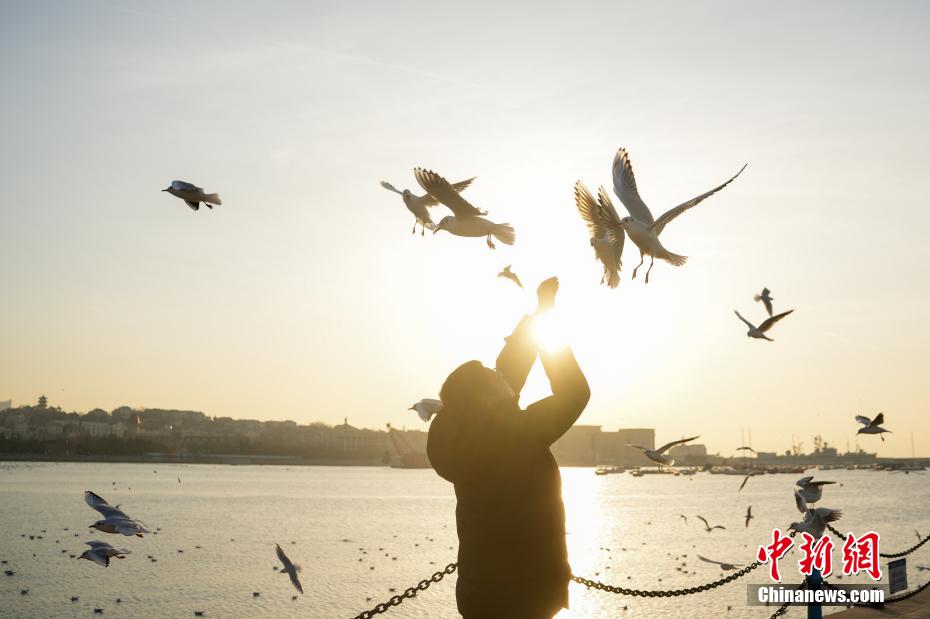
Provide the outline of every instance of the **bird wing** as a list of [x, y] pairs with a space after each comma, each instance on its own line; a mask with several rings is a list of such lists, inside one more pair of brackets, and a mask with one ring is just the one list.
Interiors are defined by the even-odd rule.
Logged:
[[667, 211], [660, 216], [651, 226], [652, 231], [658, 236], [667, 224], [686, 211], [690, 209], [724, 188], [739, 176], [748, 164], [744, 164], [737, 174], [722, 184]]
[[105, 567], [108, 567], [110, 561], [110, 557], [106, 553], [102, 553], [98, 550], [94, 550], [90, 551], [89, 556], [93, 561]]
[[596, 239], [608, 236], [608, 231], [603, 220], [596, 200], [584, 184], [580, 180], [575, 183], [575, 196], [576, 206], [582, 218], [586, 223], [590, 232], [591, 237]]
[[624, 148], [619, 148], [615, 156], [612, 167], [612, 176], [615, 193], [630, 214], [636, 219], [646, 224], [652, 224], [654, 220], [651, 212], [639, 195], [630, 159], [627, 152]]
[[744, 479], [739, 488], [738, 491], [741, 491], [748, 481], [749, 478], [753, 476], [753, 474], [752, 473], [745, 475]]
[[734, 310], [735, 315], [751, 329], [755, 329], [755, 326], [743, 317], [741, 315], [737, 310]]
[[[434, 196], [427, 194], [427, 195], [420, 197], [421, 204], [427, 207], [434, 207], [441, 203]], [[452, 188], [459, 192], [460, 192], [467, 188], [476, 177], [471, 178], [466, 180], [451, 184]]]
[[667, 450], [671, 447], [676, 445], [681, 444], [697, 439], [700, 435], [688, 438], [670, 442], [664, 445], [655, 451], [660, 454], [664, 453]]
[[803, 487], [810, 483], [813, 479], [813, 476], [807, 476], [798, 480], [796, 483], [797, 486]]
[[842, 511], [824, 507], [819, 507], [813, 510], [815, 517], [825, 523], [830, 523], [839, 520], [842, 516]]
[[456, 217], [472, 217], [486, 215], [487, 213], [470, 204], [446, 179], [433, 171], [415, 167], [414, 174], [419, 184], [428, 194], [450, 209]]
[[715, 525], [715, 526], [711, 528], [711, 530], [715, 529], [719, 529], [717, 528], [724, 530], [726, 529], [726, 527], [722, 525]]
[[872, 420], [865, 416], [861, 415], [856, 415], [855, 420], [859, 423], [867, 427], [872, 424]]
[[294, 587], [302, 594], [304, 593], [302, 586], [300, 582], [297, 574], [298, 570], [295, 569], [288, 572], [290, 580]]
[[612, 244], [616, 247], [616, 257], [619, 264], [625, 239], [625, 231], [619, 224], [620, 218], [614, 206], [606, 189], [600, 185], [598, 192], [598, 208]]
[[769, 316], [772, 316], [773, 308], [771, 300], [768, 296], [764, 296], [762, 299], [764, 305]]
[[808, 506], [802, 495], [800, 491], [795, 491], [794, 496], [795, 496], [796, 506], [800, 513], [805, 513], [808, 511]]
[[183, 191], [187, 190], [194, 191], [202, 191], [202, 188], [190, 183], [178, 180], [174, 180], [171, 184], [172, 189], [179, 191]]
[[881, 425], [884, 421], [884, 417], [883, 412], [880, 412], [871, 422], [869, 425], [873, 426], [877, 426]]
[[197, 211], [199, 210], [200, 204], [201, 203], [189, 200], [184, 200], [185, 202], [192, 210]]
[[279, 559], [284, 565], [284, 569], [288, 569], [292, 566], [291, 562], [279, 545], [276, 544], [276, 554]]
[[723, 565], [723, 563], [718, 561], [712, 560], [704, 557], [700, 555], [697, 555], [698, 559], [708, 563], [720, 565]]
[[384, 188], [390, 191], [394, 192], [398, 194], [403, 195], [403, 193], [387, 181], [380, 181], [380, 185]]
[[120, 516], [125, 518], [126, 516], [122, 511], [112, 506], [103, 498], [91, 491], [85, 491], [84, 495], [85, 501], [90, 507], [97, 511], [106, 518], [113, 516]]
[[630, 444], [625, 444], [625, 446], [636, 448], [644, 451], [644, 452], [649, 450], [650, 449], [642, 446]]
[[106, 549], [112, 548], [112, 546], [105, 542], [95, 540], [93, 541], [85, 542], [86, 545], [90, 546], [92, 550], [96, 550], [101, 548]]
[[776, 323], [786, 316], [792, 313], [795, 310], [791, 310], [782, 313], [771, 317], [765, 320], [758, 328], [760, 332], [766, 332]]
[[737, 451], [742, 450], [748, 450], [754, 453], [756, 453], [754, 449], [748, 446], [742, 446], [736, 449]]
[[746, 513], [747, 518], [751, 516], [751, 513], [752, 507], [750, 504], [747, 509], [747, 515]]
[[681, 516], [684, 520], [687, 525], [687, 517], [685, 515], [681, 514], [680, 513], [680, 518]]
[[708, 521], [702, 516], [698, 515], [697, 518], [701, 520], [705, 525], [706, 528], [710, 528], [709, 525]]

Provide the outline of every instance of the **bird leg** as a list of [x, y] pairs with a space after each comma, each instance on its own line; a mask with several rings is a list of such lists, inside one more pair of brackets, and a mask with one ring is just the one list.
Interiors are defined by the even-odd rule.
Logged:
[[496, 248], [492, 241], [492, 235], [488, 233], [487, 239], [486, 239], [488, 247], [492, 250]]
[[651, 256], [651, 261], [650, 266], [647, 270], [647, 272], [645, 278], [645, 283], [648, 284], [649, 282], [649, 274], [654, 264], [654, 256]]
[[415, 234], [416, 225], [417, 221], [415, 217], [415, 222], [412, 230], [412, 234]]
[[423, 222], [421, 222], [421, 236], [424, 236], [425, 234], [425, 223]]
[[639, 264], [635, 267], [632, 274], [632, 278], [635, 279], [637, 275], [638, 268], [642, 266], [644, 261], [644, 256], [642, 252], [643, 251], [640, 252], [641, 256], [641, 260]]

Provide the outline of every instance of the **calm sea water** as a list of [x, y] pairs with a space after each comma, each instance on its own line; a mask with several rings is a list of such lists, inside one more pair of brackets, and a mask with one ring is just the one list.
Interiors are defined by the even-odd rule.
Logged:
[[[0, 463], [0, 556], [16, 576], [0, 576], [0, 617], [90, 617], [95, 607], [106, 609], [103, 617], [192, 617], [200, 609], [209, 617], [351, 617], [415, 583], [456, 559], [453, 488], [429, 470], [398, 470], [386, 468], [37, 463]], [[774, 526], [785, 527], [797, 517], [791, 491], [797, 475], [768, 475], [751, 479], [742, 493], [736, 492], [742, 477], [702, 474], [692, 477], [611, 475], [598, 478], [591, 469], [562, 469], [569, 552], [574, 573], [625, 587], [674, 588], [697, 585], [721, 577], [720, 569], [696, 560], [696, 555], [747, 564]], [[916, 542], [914, 528], [930, 532], [930, 475], [846, 470], [817, 472], [819, 477], [840, 482], [826, 491], [824, 505], [845, 510], [841, 530], [879, 530], [884, 551], [898, 551]], [[622, 597], [571, 585], [571, 609], [559, 615], [559, 619], [597, 617], [763, 617], [773, 609], [746, 608], [746, 584], [767, 582], [761, 568], [749, 576], [708, 593], [658, 601]], [[96, 515], [82, 500], [82, 491], [91, 489], [161, 532], [141, 539], [87, 532]], [[383, 616], [455, 618], [454, 575]], [[134, 553], [106, 568], [68, 558], [94, 538], [130, 549]], [[303, 569], [301, 577], [306, 594], [293, 601], [288, 578], [274, 571], [276, 541]], [[915, 564], [930, 565], [930, 544], [909, 556], [909, 581], [922, 584], [930, 573], [916, 571]], [[699, 525], [697, 513], [728, 528], [708, 534]], [[799, 580], [792, 563], [782, 562], [788, 581]], [[743, 515], [751, 503], [756, 519], [744, 528]], [[803, 609], [793, 609], [789, 616], [803, 616]]]

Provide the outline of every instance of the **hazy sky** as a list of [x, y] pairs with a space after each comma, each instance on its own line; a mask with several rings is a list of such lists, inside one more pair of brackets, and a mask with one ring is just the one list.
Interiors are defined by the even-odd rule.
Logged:
[[[890, 436], [860, 438], [859, 444], [882, 455], [905, 456], [930, 454], [930, 328], [930, 174], [929, 8], [923, 3], [687, 3], [645, 7], [645, 3], [439, 3], [435, 2], [151, 3], [115, 2], [5, 2], [0, 9], [0, 398], [29, 403], [42, 393], [69, 411], [120, 406], [183, 408], [236, 417], [425, 427], [407, 407], [420, 397], [434, 397], [448, 371], [470, 357], [492, 363], [501, 339], [534, 299], [494, 274], [507, 263], [531, 286], [549, 273], [561, 276], [560, 309], [594, 394], [579, 423], [656, 429], [658, 442], [698, 433], [711, 450], [730, 454], [750, 428], [756, 449], [785, 451], [796, 434], [808, 450], [817, 432], [842, 450], [855, 444], [855, 414], [885, 411]], [[573, 201], [573, 182], [609, 185], [611, 159], [619, 145], [630, 150], [642, 196], [660, 212], [750, 167], [731, 186], [668, 226], [662, 237], [668, 249], [691, 257], [682, 269], [658, 262], [648, 285], [628, 279], [639, 255], [629, 242], [619, 289], [597, 286], [601, 275]], [[412, 167], [432, 167], [452, 180], [478, 175], [467, 196], [518, 231], [517, 245], [490, 252], [481, 239], [411, 236], [412, 216], [378, 181], [416, 189]], [[732, 309], [758, 321], [765, 311], [751, 296], [767, 285], [778, 309], [797, 309], [773, 330], [774, 343], [748, 339]], [[176, 178], [221, 193], [224, 206], [195, 213], [161, 190]], [[537, 371], [524, 393], [524, 403], [545, 393], [545, 378]]]

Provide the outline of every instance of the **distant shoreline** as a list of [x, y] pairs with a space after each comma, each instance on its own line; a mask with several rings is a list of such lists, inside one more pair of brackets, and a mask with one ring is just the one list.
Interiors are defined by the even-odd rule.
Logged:
[[218, 456], [173, 456], [166, 454], [153, 454], [140, 456], [126, 455], [64, 455], [8, 453], [0, 453], [0, 462], [26, 462], [135, 463], [166, 464], [170, 463], [191, 464], [256, 465], [315, 466], [350, 466], [387, 467], [383, 462], [372, 460], [345, 460], [329, 458], [304, 458], [285, 456], [222, 455]]

